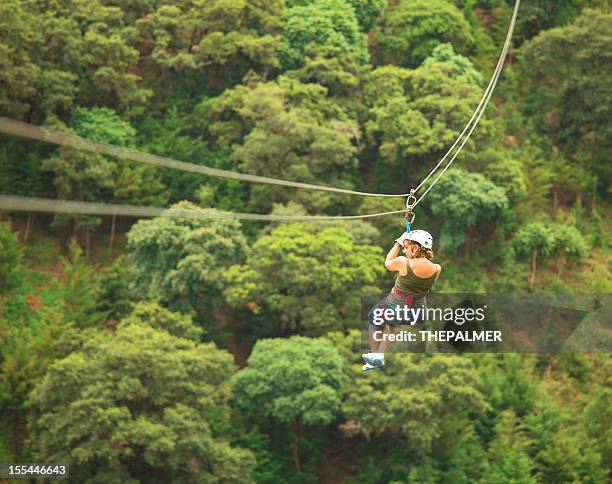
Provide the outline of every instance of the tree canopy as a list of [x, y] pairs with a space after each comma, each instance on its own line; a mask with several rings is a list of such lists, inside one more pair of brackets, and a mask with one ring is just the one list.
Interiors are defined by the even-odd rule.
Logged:
[[[358, 244], [351, 232], [339, 227], [331, 227], [318, 231], [305, 225], [287, 224], [274, 229], [271, 233], [258, 239], [252, 247], [248, 262], [237, 264], [229, 268], [226, 274], [227, 288], [224, 294], [233, 305], [251, 306], [253, 311], [260, 311], [262, 307], [275, 315], [273, 321], [278, 321], [274, 327], [277, 331], [287, 331], [318, 335], [330, 330], [355, 326], [358, 316], [359, 294], [351, 289], [357, 287], [365, 294], [377, 293], [374, 283], [384, 270], [378, 262], [382, 252], [377, 247]], [[350, 254], [351, 264], [346, 265], [345, 254]]]
[[451, 3], [440, 0], [400, 0], [389, 5], [385, 13], [380, 20], [376, 30], [376, 58], [377, 64], [390, 64], [411, 67], [416, 67], [429, 56], [437, 45], [447, 42], [451, 43], [456, 50], [461, 53], [467, 52], [472, 45], [473, 39], [470, 27], [459, 9]]
[[202, 345], [148, 325], [143, 312], [155, 311], [154, 307], [140, 309], [119, 325], [114, 334], [96, 334], [85, 342], [82, 349], [55, 363], [31, 396], [31, 406], [37, 416], [32, 427], [37, 455], [46, 460], [73, 462], [71, 477], [84, 481], [133, 481], [137, 478], [179, 480], [249, 482], [248, 475], [254, 462], [249, 452], [231, 447], [227, 441], [217, 437], [226, 430], [229, 422], [229, 375], [236, 371], [230, 354], [209, 344]]
[[[558, 324], [545, 340], [568, 334], [559, 354], [470, 354], [481, 345], [415, 345], [409, 354], [396, 342], [386, 352], [384, 370], [361, 371], [369, 340], [364, 316], [393, 286], [396, 274], [385, 270], [385, 255], [405, 229], [406, 194], [420, 185], [471, 120], [496, 67], [516, 0], [5, 0], [0, 3], [0, 117], [187, 164], [188, 171], [160, 167], [41, 140], [0, 133], [0, 462], [67, 462], [74, 482], [335, 483], [596, 483], [612, 481], [612, 435], [609, 430], [611, 360], [608, 353], [575, 353], [578, 340], [609, 349], [608, 295], [612, 289], [610, 195], [612, 20], [609, 0], [522, 1], [504, 68], [480, 122], [449, 168], [421, 184], [412, 227], [433, 234], [433, 262], [443, 267], [428, 304], [445, 294], [480, 293], [469, 300], [497, 294], [553, 293], [564, 307], [557, 313], [562, 320], [589, 311], [576, 330]], [[10, 209], [6, 195], [57, 200], [43, 209], [55, 210], [63, 200], [94, 203], [101, 213], [47, 213]], [[272, 185], [216, 176], [203, 167], [389, 196], [370, 196]], [[507, 323], [502, 337], [521, 343], [530, 335]], [[129, 206], [131, 213], [156, 213], [150, 218], [118, 215], [109, 205]], [[593, 305], [573, 309], [574, 301], [593, 293]], [[500, 314], [487, 311], [485, 329]]]

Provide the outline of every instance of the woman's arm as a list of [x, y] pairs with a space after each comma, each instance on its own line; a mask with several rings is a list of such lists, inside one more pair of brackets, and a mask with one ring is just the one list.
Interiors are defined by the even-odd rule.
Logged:
[[401, 271], [402, 267], [405, 267], [405, 257], [402, 256], [398, 257], [400, 249], [400, 245], [396, 242], [390, 250], [387, 255], [385, 261], [385, 268], [390, 271], [397, 272]]

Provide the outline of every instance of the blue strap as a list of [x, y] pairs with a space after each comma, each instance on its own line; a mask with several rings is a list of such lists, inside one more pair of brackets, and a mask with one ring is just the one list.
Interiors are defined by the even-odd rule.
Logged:
[[407, 218], [405, 219], [406, 223], [406, 231], [409, 233], [411, 231], [411, 227], [410, 223], [409, 218]]

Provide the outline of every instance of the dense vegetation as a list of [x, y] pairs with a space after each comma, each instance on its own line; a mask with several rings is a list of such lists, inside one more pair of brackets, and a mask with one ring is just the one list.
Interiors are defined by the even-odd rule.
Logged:
[[[73, 482], [254, 482], [465, 483], [608, 482], [612, 478], [611, 361], [606, 354], [524, 355], [392, 355], [384, 372], [360, 372], [359, 298], [389, 288], [393, 278], [383, 269], [383, 254], [403, 229], [399, 215], [351, 223], [268, 224], [230, 220], [130, 219], [76, 215], [5, 213], [0, 224], [0, 462], [70, 462]], [[0, 1], [0, 115], [101, 141], [224, 169], [367, 191], [404, 193], [417, 184], [452, 143], [475, 109], [497, 60], [514, 2], [510, 0], [84, 0]], [[612, 287], [610, 256], [610, 153], [612, 149], [612, 17], [608, 0], [532, 0], [522, 6], [509, 59], [489, 109], [461, 156], [418, 208], [416, 226], [434, 233], [436, 258], [445, 268], [436, 289], [449, 292], [526, 291], [609, 293]], [[0, 193], [149, 206], [215, 207], [239, 212], [299, 214], [348, 214], [402, 209], [401, 199], [376, 199], [242, 183], [152, 167], [105, 156], [2, 136], [0, 140]]]

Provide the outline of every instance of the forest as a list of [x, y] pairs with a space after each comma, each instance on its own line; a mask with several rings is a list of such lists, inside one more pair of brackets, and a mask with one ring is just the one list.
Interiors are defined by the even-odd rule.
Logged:
[[[384, 269], [385, 254], [405, 229], [402, 213], [357, 220], [307, 220], [287, 223], [223, 218], [138, 217], [0, 210], [0, 463], [67, 463], [70, 482], [81, 483], [533, 483], [603, 483], [612, 481], [612, 360], [607, 353], [392, 353], [384, 370], [362, 372], [361, 300], [391, 289], [394, 275]], [[0, 116], [98, 142], [223, 170], [374, 193], [402, 194], [419, 184], [458, 137], [475, 110], [498, 62], [515, 3], [511, 0], [4, 0], [0, 1]], [[612, 292], [610, 153], [612, 149], [612, 3], [608, 0], [522, 0], [505, 66], [488, 108], [460, 155], [418, 206], [413, 227], [433, 233], [435, 261], [443, 266], [435, 293], [603, 294]], [[205, 176], [0, 133], [0, 195], [164, 208], [260, 214], [336, 216], [403, 210], [406, 199], [315, 191]]]

